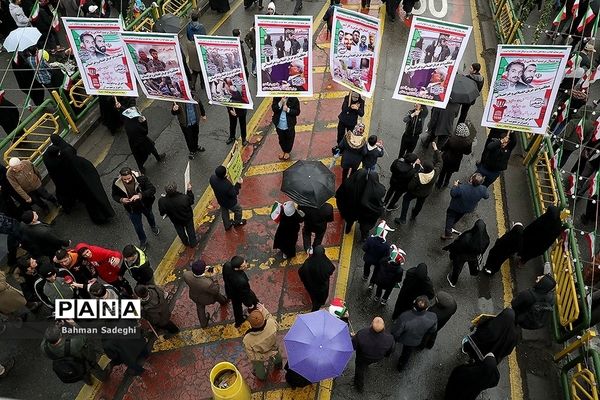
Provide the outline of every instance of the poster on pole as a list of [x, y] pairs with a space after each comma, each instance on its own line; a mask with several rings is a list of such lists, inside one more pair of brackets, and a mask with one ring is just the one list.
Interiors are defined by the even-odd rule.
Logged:
[[380, 20], [375, 17], [339, 7], [335, 7], [333, 19], [330, 52], [330, 70], [334, 81], [364, 96], [370, 98], [374, 92], [381, 39]]
[[468, 26], [415, 16], [412, 21], [405, 53], [397, 83], [392, 98], [440, 108], [446, 108], [458, 69], [464, 52], [468, 43], [472, 27]]
[[494, 70], [492, 75], [490, 93], [483, 113], [482, 126], [519, 131], [541, 134], [545, 133], [568, 59], [572, 46], [539, 46], [499, 45]]
[[78, 18], [63, 17], [62, 19], [67, 37], [78, 67], [87, 95], [139, 96], [133, 73], [134, 66], [128, 62], [121, 37], [121, 27], [118, 19]]
[[134, 72], [147, 98], [151, 99], [182, 102], [197, 103], [193, 99], [185, 71], [177, 34], [161, 33], [129, 32], [122, 32], [121, 36], [126, 46], [127, 52], [131, 65], [135, 65]]
[[312, 16], [295, 16], [255, 15], [257, 75], [257, 97], [277, 97], [281, 96], [312, 97], [313, 93], [312, 52]]
[[194, 38], [204, 80], [206, 92], [210, 104], [247, 109], [252, 109], [253, 107], [248, 81], [242, 61], [241, 43], [238, 37], [213, 36], [197, 35]]

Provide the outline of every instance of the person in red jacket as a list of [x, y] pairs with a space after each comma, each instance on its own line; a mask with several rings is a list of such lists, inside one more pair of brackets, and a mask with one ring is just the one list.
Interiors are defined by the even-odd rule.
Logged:
[[76, 245], [75, 249], [79, 255], [93, 266], [102, 280], [118, 289], [121, 292], [131, 296], [133, 291], [129, 283], [120, 272], [120, 268], [123, 257], [120, 251], [105, 248], [84, 243], [80, 243]]

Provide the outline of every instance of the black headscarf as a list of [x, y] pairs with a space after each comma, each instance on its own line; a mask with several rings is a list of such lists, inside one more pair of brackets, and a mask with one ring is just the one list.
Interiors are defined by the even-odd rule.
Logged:
[[502, 237], [498, 238], [493, 247], [491, 248], [484, 268], [490, 271], [492, 275], [498, 272], [504, 262], [505, 261], [514, 254], [521, 252], [523, 244], [523, 233], [524, 229], [523, 225], [519, 223], [514, 225], [511, 230], [504, 234]]
[[548, 207], [545, 213], [533, 221], [524, 229], [523, 236], [523, 248], [519, 254], [521, 258], [521, 262], [524, 263], [531, 259], [543, 254], [559, 236], [563, 230], [562, 226], [562, 222], [560, 218], [560, 211], [558, 207], [552, 205]]
[[486, 389], [496, 387], [500, 379], [500, 375], [497, 366], [497, 362], [493, 354], [488, 354], [482, 361], [471, 364], [461, 365], [453, 369], [448, 380], [445, 393], [445, 400], [476, 400], [480, 393]]
[[511, 353], [516, 346], [518, 342], [519, 331], [515, 321], [515, 312], [511, 308], [507, 308], [495, 317], [480, 323], [471, 337], [483, 355], [492, 352], [495, 356], [499, 363], [507, 356]]
[[546, 274], [542, 276], [539, 281], [535, 283], [534, 288], [533, 286], [534, 291], [540, 294], [544, 294], [548, 293], [553, 290], [556, 286], [556, 282], [554, 278], [549, 274]]
[[489, 245], [490, 240], [487, 232], [485, 223], [482, 219], [478, 219], [475, 224], [471, 229], [464, 232], [453, 242], [442, 249], [450, 251], [451, 257], [454, 255], [479, 256], [483, 254]]
[[443, 291], [439, 291], [436, 295], [436, 303], [427, 310], [436, 314], [438, 322], [437, 329], [439, 332], [444, 326], [455, 313], [457, 309], [457, 304], [453, 297], [448, 293]]
[[324, 247], [320, 245], [313, 248], [313, 255], [310, 255], [299, 269], [298, 272], [301, 279], [308, 291], [320, 292], [329, 291], [329, 280], [335, 269], [333, 264], [326, 255]]
[[424, 295], [431, 299], [435, 296], [435, 294], [432, 282], [428, 275], [427, 265], [424, 263], [420, 263], [415, 267], [408, 269], [405, 276], [403, 284], [397, 299], [392, 317], [395, 320], [403, 312], [411, 309], [414, 301], [418, 296]]

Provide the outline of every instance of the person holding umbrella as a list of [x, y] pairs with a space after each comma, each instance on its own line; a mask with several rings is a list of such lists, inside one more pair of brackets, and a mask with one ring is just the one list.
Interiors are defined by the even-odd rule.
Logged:
[[257, 304], [255, 309], [251, 311], [247, 319], [251, 327], [246, 333], [243, 339], [243, 344], [247, 355], [253, 366], [253, 373], [258, 379], [263, 381], [267, 379], [268, 370], [265, 363], [271, 360], [277, 370], [282, 368], [282, 359], [277, 342], [277, 333], [279, 326], [276, 320], [262, 304]]
[[336, 269], [326, 254], [323, 246], [319, 245], [314, 247], [313, 252], [307, 259], [298, 271], [301, 280], [311, 299], [312, 305], [311, 311], [318, 311], [325, 303], [329, 294], [329, 289], [330, 277]]
[[292, 258], [296, 256], [296, 246], [300, 229], [300, 225], [303, 220], [305, 214], [301, 211], [297, 209], [296, 204], [292, 201], [286, 201], [282, 206], [283, 210], [279, 224], [275, 234], [273, 248], [281, 250], [283, 254], [283, 259]]

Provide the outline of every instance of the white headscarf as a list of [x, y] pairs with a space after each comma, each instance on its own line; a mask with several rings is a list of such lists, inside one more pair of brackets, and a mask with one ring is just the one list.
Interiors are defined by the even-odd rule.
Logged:
[[293, 215], [294, 214], [296, 210], [295, 205], [293, 201], [287, 201], [283, 203], [283, 210], [285, 215], [289, 217]]

